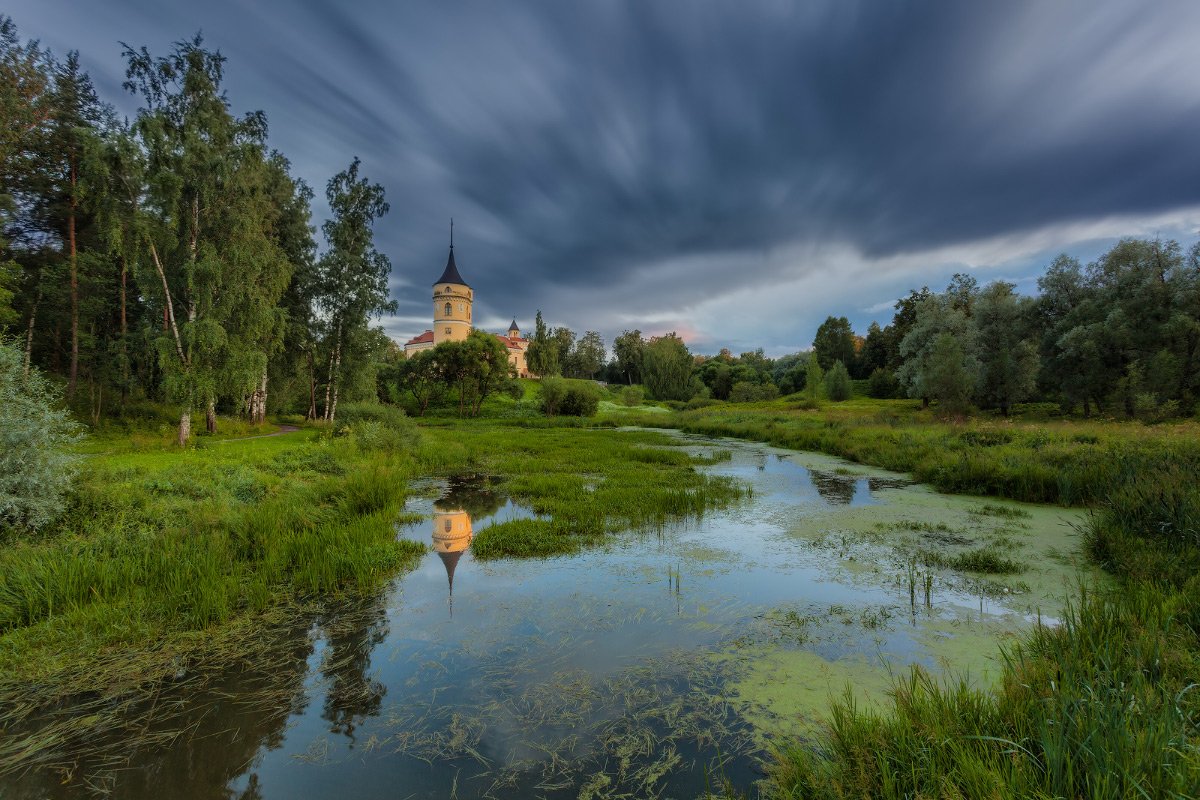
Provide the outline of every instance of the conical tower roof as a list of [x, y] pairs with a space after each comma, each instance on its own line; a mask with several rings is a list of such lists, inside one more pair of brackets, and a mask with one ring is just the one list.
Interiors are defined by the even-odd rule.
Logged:
[[520, 330], [514, 318], [508, 329], [509, 332], [517, 331], [519, 334]]
[[455, 569], [462, 555], [462, 550], [454, 552], [439, 552], [438, 554], [444, 565], [447, 572], [450, 594], [452, 597], [453, 587], [453, 580]]
[[458, 271], [455, 261], [453, 245], [451, 244], [447, 263], [444, 271], [441, 277], [434, 284], [441, 284], [445, 283], [462, 285], [469, 287]]

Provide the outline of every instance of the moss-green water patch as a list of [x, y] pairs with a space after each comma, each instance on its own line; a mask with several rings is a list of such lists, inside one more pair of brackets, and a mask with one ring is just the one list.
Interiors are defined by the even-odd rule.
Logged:
[[738, 655], [747, 665], [744, 674], [727, 686], [728, 695], [741, 714], [751, 721], [763, 736], [812, 736], [826, 718], [831, 701], [850, 692], [858, 703], [878, 707], [885, 701], [892, 679], [885, 664], [854, 656], [830, 661], [809, 650], [765, 649], [758, 651], [744, 651]]

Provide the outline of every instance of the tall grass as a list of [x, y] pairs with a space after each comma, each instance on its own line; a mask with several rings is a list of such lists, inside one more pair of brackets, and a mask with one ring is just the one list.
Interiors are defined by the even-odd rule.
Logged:
[[1101, 595], [1084, 593], [1059, 628], [1038, 627], [1028, 641], [1008, 654], [1001, 688], [995, 692], [973, 688], [964, 678], [940, 682], [918, 667], [895, 684], [891, 706], [881, 713], [859, 709], [850, 695], [833, 705], [828, 738], [818, 747], [796, 743], [782, 750], [772, 775], [771, 795], [790, 798], [911, 798], [918, 797], [1009, 798], [1191, 798], [1200, 784], [1200, 692], [1194, 683], [1200, 663], [1195, 648], [1195, 633], [1174, 621], [1171, 610], [1176, 601], [1171, 592], [1141, 584], [1128, 591]]
[[[92, 655], [112, 646], [129, 645], [132, 630], [140, 647], [179, 633], [201, 630], [277, 604], [385, 578], [422, 549], [417, 543], [396, 540], [394, 528], [416, 460], [354, 438], [324, 439], [307, 432], [196, 450], [129, 453], [89, 458], [72, 508], [56, 528], [36, 538], [9, 536], [0, 554], [0, 691], [33, 678], [46, 681], [57, 666], [70, 662], [84, 671]], [[63, 649], [63, 631], [78, 631], [77, 646]]]

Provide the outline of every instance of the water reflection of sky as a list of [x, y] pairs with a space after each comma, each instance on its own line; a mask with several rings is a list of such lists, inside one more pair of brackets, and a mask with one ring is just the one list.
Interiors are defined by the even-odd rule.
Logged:
[[[924, 653], [918, 616], [868, 631], [845, 620], [864, 609], [904, 609], [908, 590], [889, 582], [853, 580], [830, 567], [828, 553], [800, 548], [786, 533], [787, 520], [844, 506], [854, 508], [884, 503], [880, 490], [904, 485], [901, 481], [808, 469], [779, 452], [757, 445], [721, 442], [734, 456], [711, 471], [741, 479], [754, 486], [753, 500], [740, 507], [664, 531], [613, 537], [601, 546], [570, 557], [514, 561], [476, 562], [469, 551], [470, 540], [488, 525], [532, 515], [503, 495], [503, 486], [483, 476], [465, 476], [438, 487], [441, 495], [411, 500], [407, 510], [422, 515], [421, 522], [401, 528], [399, 535], [432, 544], [433, 552], [397, 584], [389, 598], [388, 631], [374, 647], [369, 667], [376, 684], [388, 688], [388, 704], [428, 703], [466, 709], [504, 702], [513, 685], [529, 686], [577, 671], [598, 682], [681, 651], [717, 648], [758, 623], [764, 610], [785, 606], [807, 611], [815, 631], [805, 646], [826, 659], [887, 657], [933, 666], [933, 659]], [[492, 719], [475, 746], [491, 762], [537, 757], [539, 733], [504, 724], [502, 714]], [[285, 757], [286, 747], [264, 759], [259, 773], [271, 776], [271, 785], [301, 793], [314, 787]], [[422, 780], [400, 769], [405, 784], [421, 796], [435, 796], [446, 787], [445, 764], [421, 768]], [[373, 759], [352, 768], [357, 780], [393, 771]], [[290, 738], [320, 737], [327, 721], [319, 725], [298, 724]], [[339, 764], [321, 774], [342, 774], [347, 768]], [[488, 679], [500, 674], [510, 680], [500, 686]], [[965, 596], [951, 599], [969, 607], [974, 598]]]
[[[791, 610], [809, 626], [801, 646], [830, 661], [850, 657], [932, 665], [927, 624], [976, 611], [980, 598], [942, 586], [934, 609], [912, 609], [908, 589], [892, 566], [881, 572], [854, 572], [834, 550], [808, 546], [788, 532], [795, 521], [844, 510], [888, 506], [890, 490], [926, 491], [886, 476], [843, 475], [830, 469], [809, 469], [777, 450], [756, 444], [679, 437], [699, 453], [730, 449], [733, 458], [706, 469], [743, 480], [753, 488], [752, 499], [734, 508], [665, 530], [616, 536], [578, 554], [558, 558], [477, 562], [469, 545], [487, 525], [533, 516], [505, 495], [502, 482], [481, 474], [425, 484], [405, 509], [422, 517], [397, 533], [431, 546], [417, 567], [347, 614], [331, 613], [312, 622], [302, 669], [292, 668], [297, 688], [290, 715], [263, 737], [249, 760], [244, 746], [217, 748], [220, 737], [182, 747], [208, 747], [204, 759], [228, 759], [226, 784], [201, 786], [179, 797], [231, 796], [262, 798], [333, 797], [445, 797], [453, 786], [461, 798], [484, 795], [506, 764], [521, 763], [524, 771], [504, 796], [576, 796], [590, 766], [568, 774], [558, 791], [539, 787], [537, 775], [563, 760], [584, 763], [599, 751], [587, 731], [621, 718], [649, 696], [678, 699], [696, 691], [693, 656], [726, 650], [740, 641], [787, 640], [769, 620], [780, 609]], [[677, 767], [657, 789], [688, 797], [702, 790], [706, 750], [696, 747], [689, 767]], [[731, 776], [752, 780], [752, 758], [732, 761]], [[1011, 610], [990, 600], [980, 611], [1008, 617]], [[161, 760], [145, 752], [141, 769], [161, 768]], [[534, 726], [541, 704], [556, 711]], [[574, 735], [570, 751], [546, 755]], [[861, 624], [882, 609], [884, 624]], [[707, 673], [711, 691], [720, 691], [720, 677]], [[294, 651], [304, 643], [293, 634], [287, 645]], [[686, 741], [671, 746], [685, 753]]]

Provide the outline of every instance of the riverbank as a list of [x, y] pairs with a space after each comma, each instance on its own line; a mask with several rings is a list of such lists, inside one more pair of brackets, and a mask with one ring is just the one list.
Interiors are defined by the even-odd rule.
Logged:
[[[1080, 590], [1060, 626], [1037, 627], [1029, 637], [1005, 650], [1003, 674], [997, 691], [981, 690], [964, 679], [939, 680], [919, 668], [895, 682], [893, 702], [881, 710], [861, 708], [851, 696], [833, 706], [825, 735], [782, 747], [765, 791], [772, 797], [804, 798], [1011, 797], [1194, 797], [1200, 782], [1200, 506], [1200, 426], [1193, 422], [1146, 426], [1134, 423], [1046, 419], [974, 419], [957, 424], [941, 423], [909, 401], [859, 400], [808, 411], [783, 401], [754, 405], [724, 405], [672, 414], [669, 427], [710, 435], [735, 437], [827, 453], [910, 474], [942, 490], [1092, 508], [1084, 532], [1087, 554], [1119, 580], [1115, 591]], [[648, 414], [638, 424], [665, 427], [669, 421]]]
[[796, 450], [819, 452], [906, 474], [943, 492], [993, 496], [1029, 502], [1089, 507], [1106, 499], [1112, 486], [1137, 482], [1162, 471], [1185, 470], [1200, 475], [1200, 422], [1184, 421], [1157, 425], [1060, 417], [1037, 407], [1009, 418], [983, 414], [956, 422], [945, 422], [911, 400], [874, 400], [860, 397], [843, 403], [828, 403], [817, 409], [805, 408], [792, 397], [766, 403], [717, 405], [669, 414], [628, 414], [624, 418], [646, 427], [672, 428], [694, 433], [748, 439]]

